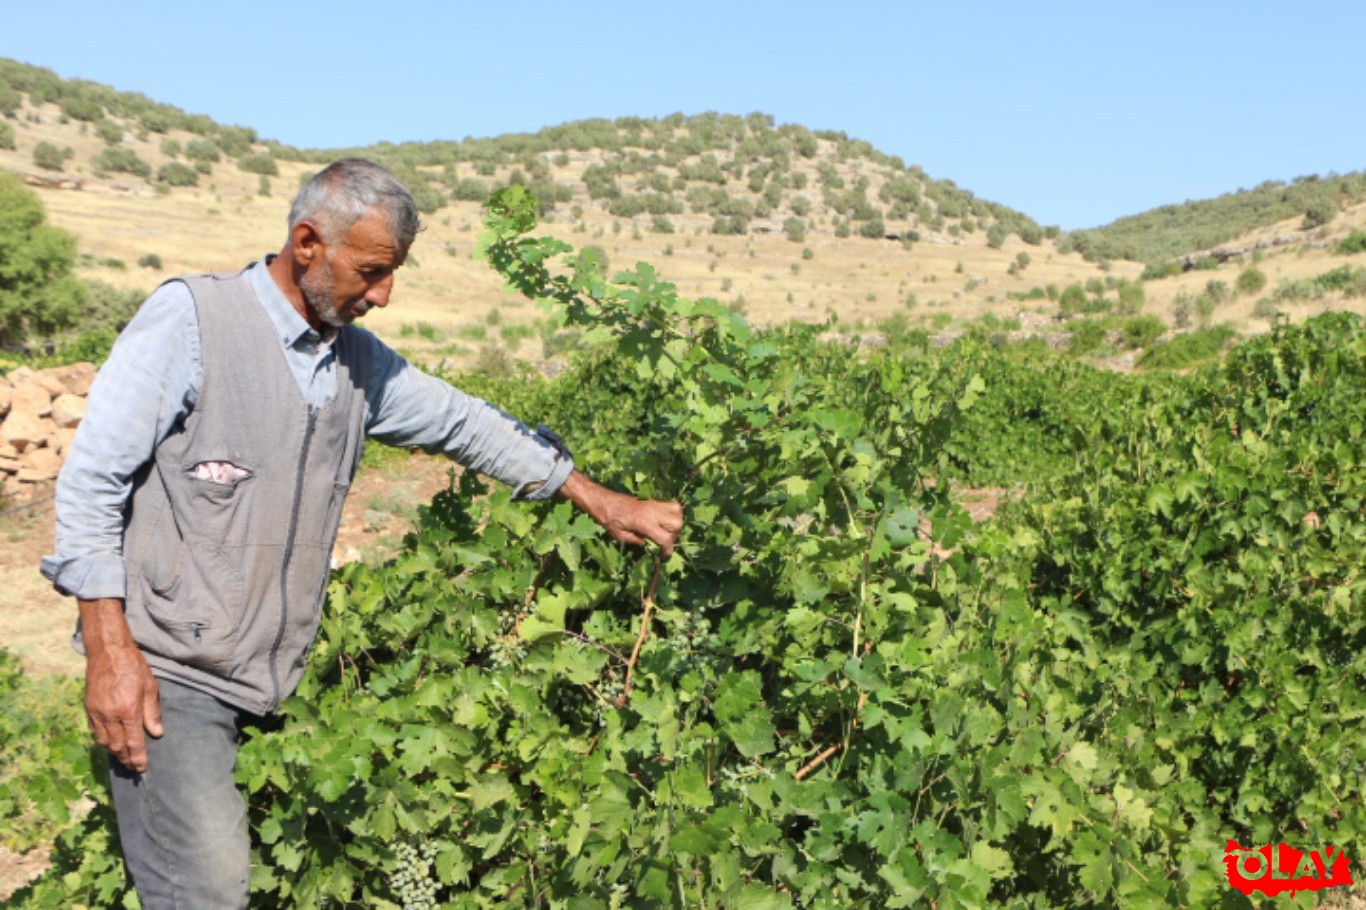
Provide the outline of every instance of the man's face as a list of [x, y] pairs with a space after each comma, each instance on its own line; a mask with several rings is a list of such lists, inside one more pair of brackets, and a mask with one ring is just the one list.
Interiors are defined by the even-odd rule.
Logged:
[[364, 315], [371, 307], [387, 305], [393, 285], [395, 272], [405, 261], [408, 250], [397, 247], [384, 217], [378, 213], [371, 213], [356, 221], [335, 245], [324, 246], [324, 255], [309, 268], [300, 281], [300, 287], [308, 307], [326, 325], [341, 327]]

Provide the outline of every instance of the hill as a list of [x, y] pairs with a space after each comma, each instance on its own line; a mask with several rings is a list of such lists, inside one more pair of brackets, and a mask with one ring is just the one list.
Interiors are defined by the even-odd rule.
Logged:
[[[839, 132], [817, 131], [762, 115], [707, 114], [578, 121], [527, 134], [427, 143], [386, 143], [362, 149], [302, 150], [136, 95], [7, 59], [0, 64], [0, 165], [37, 185], [52, 221], [79, 237], [82, 276], [139, 295], [173, 273], [236, 268], [280, 244], [292, 193], [321, 163], [350, 152], [381, 160], [411, 184], [425, 213], [426, 229], [417, 241], [392, 307], [366, 317], [370, 327], [421, 359], [501, 363], [508, 354], [539, 361], [570, 343], [534, 307], [506, 295], [497, 277], [475, 257], [482, 199], [497, 186], [525, 183], [541, 197], [546, 231], [578, 247], [595, 246], [613, 268], [649, 260], [687, 296], [713, 296], [760, 324], [838, 319], [863, 331], [973, 332], [1001, 342], [1033, 333], [1060, 345], [1076, 344], [1061, 316], [1089, 318], [1086, 350], [1130, 364], [1162, 332], [1227, 322], [1240, 334], [1263, 331], [1277, 312], [1299, 315], [1358, 305], [1354, 284], [1314, 285], [1314, 278], [1353, 261], [1335, 245], [1366, 224], [1364, 204], [1338, 192], [1326, 220], [1306, 227], [1300, 206], [1321, 188], [1291, 189], [1285, 221], [1231, 234], [1238, 253], [1182, 274], [1148, 270], [1140, 263], [1108, 255], [1147, 256], [1125, 238], [1139, 237], [1164, 250], [1182, 249], [1161, 224], [1185, 222], [1210, 206], [1157, 211], [1098, 231], [1064, 234]], [[1239, 290], [1239, 274], [1253, 266], [1263, 274], [1263, 289]], [[1257, 225], [1282, 209], [1258, 205]]]

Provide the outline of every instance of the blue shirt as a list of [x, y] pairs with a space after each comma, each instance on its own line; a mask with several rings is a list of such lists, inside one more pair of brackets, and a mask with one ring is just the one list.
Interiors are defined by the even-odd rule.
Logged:
[[[135, 473], [151, 459], [156, 448], [195, 406], [203, 383], [199, 327], [193, 297], [184, 283], [172, 280], [152, 293], [122, 333], [90, 390], [87, 409], [59, 476], [56, 493], [57, 553], [42, 560], [42, 572], [62, 592], [83, 599], [124, 598], [127, 573], [122, 555], [124, 511]], [[469, 468], [508, 484], [526, 499], [545, 499], [557, 492], [574, 468], [572, 459], [553, 439], [532, 430], [504, 412], [414, 368], [368, 331], [356, 328], [357, 342], [372, 345], [373, 372], [366, 387], [366, 434], [392, 446], [417, 446], [447, 455]], [[336, 393], [335, 330], [324, 336], [310, 327], [277, 286], [267, 269], [270, 256], [248, 268], [249, 281], [274, 326], [283, 352], [309, 405], [325, 405]]]

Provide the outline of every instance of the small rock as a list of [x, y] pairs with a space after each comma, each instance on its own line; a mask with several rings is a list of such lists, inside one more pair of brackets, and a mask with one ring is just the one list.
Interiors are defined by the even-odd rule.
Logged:
[[52, 402], [51, 409], [52, 418], [58, 428], [67, 429], [76, 427], [83, 418], [86, 411], [87, 399], [78, 395], [67, 393], [62, 393]]
[[24, 412], [36, 417], [41, 417], [50, 414], [52, 396], [42, 385], [34, 381], [27, 381], [16, 385], [12, 394], [10, 412], [15, 413]]
[[93, 363], [82, 362], [65, 366], [52, 368], [45, 372], [57, 381], [62, 387], [62, 392], [80, 396], [86, 396], [98, 370]]
[[37, 373], [33, 379], [33, 382], [40, 386], [48, 392], [49, 396], [54, 398], [67, 392], [65, 385], [50, 371], [46, 370]]
[[0, 439], [7, 443], [21, 454], [31, 447], [36, 447], [46, 435], [42, 419], [31, 413], [17, 409], [12, 411], [0, 425]]

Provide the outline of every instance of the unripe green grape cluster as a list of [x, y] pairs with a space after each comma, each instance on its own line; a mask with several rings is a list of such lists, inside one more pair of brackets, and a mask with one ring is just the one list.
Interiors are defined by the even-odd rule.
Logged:
[[397, 863], [395, 872], [390, 879], [390, 885], [397, 896], [402, 910], [434, 910], [437, 906], [436, 896], [438, 884], [432, 874], [432, 864], [435, 858], [435, 850], [429, 842], [423, 841], [417, 846], [407, 843], [398, 844], [396, 850]]

